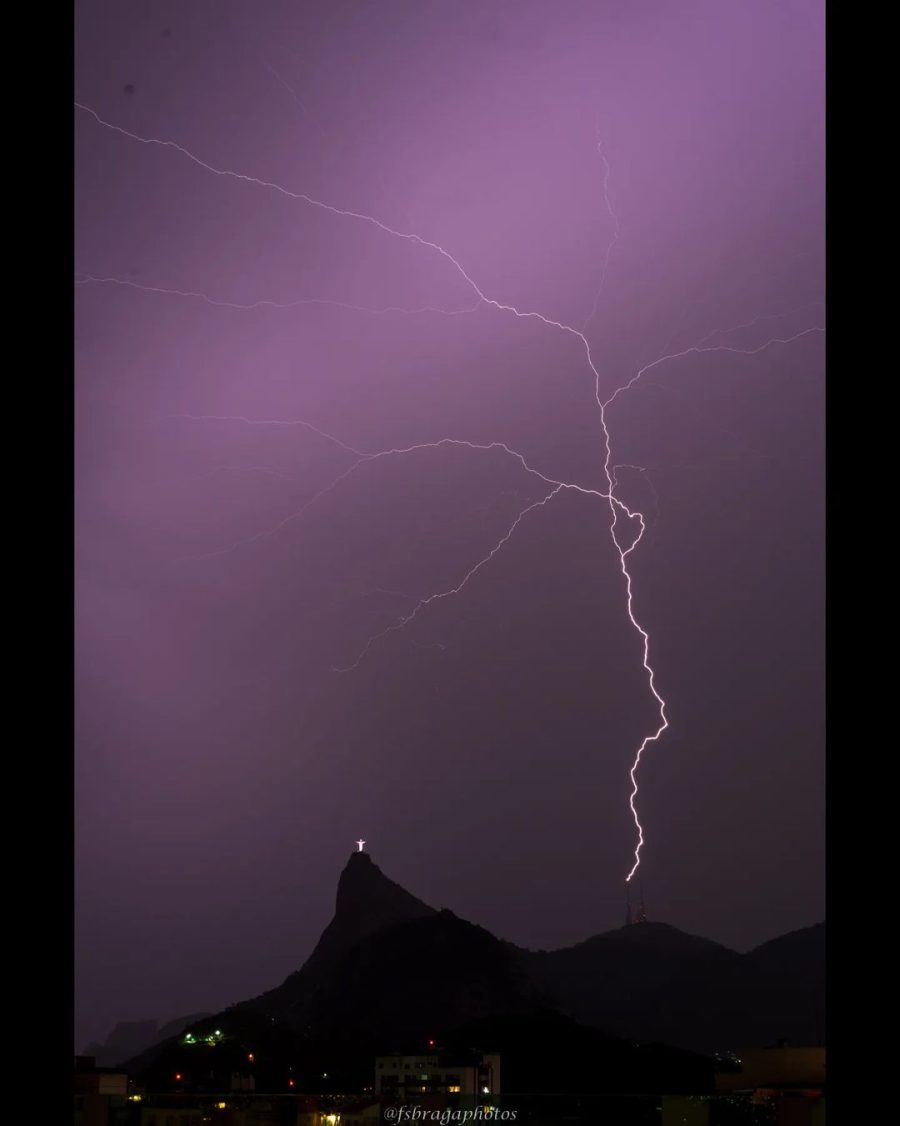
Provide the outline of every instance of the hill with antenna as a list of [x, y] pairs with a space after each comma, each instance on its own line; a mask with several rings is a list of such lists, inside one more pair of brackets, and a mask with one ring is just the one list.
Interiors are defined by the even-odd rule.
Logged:
[[[540, 1013], [549, 1013], [629, 1042], [656, 1043], [709, 1054], [785, 1040], [810, 1045], [824, 1042], [824, 923], [772, 940], [745, 955], [637, 913], [637, 921], [560, 950], [531, 952], [504, 941], [447, 910], [434, 909], [385, 876], [367, 853], [353, 852], [338, 880], [334, 915], [306, 962], [277, 986], [212, 1018], [217, 1024], [263, 1021], [301, 1037], [306, 1045], [341, 1043], [349, 1053], [385, 1051], [487, 1021], [507, 1029]], [[159, 1057], [155, 1048], [143, 1063]]]

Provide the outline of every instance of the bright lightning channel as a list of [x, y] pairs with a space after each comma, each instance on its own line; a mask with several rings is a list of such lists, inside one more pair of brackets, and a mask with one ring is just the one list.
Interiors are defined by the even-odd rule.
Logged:
[[[521, 510], [503, 537], [465, 575], [457, 586], [421, 599], [410, 613], [368, 640], [356, 660], [340, 672], [355, 669], [377, 641], [409, 624], [419, 612], [438, 600], [459, 594], [474, 576], [504, 547], [527, 514], [546, 505], [565, 488], [608, 500], [610, 511], [610, 532], [625, 585], [627, 617], [640, 639], [643, 666], [658, 713], [658, 725], [638, 746], [629, 773], [631, 784], [629, 803], [637, 834], [634, 861], [625, 879], [630, 882], [638, 870], [645, 838], [636, 803], [638, 792], [637, 772], [647, 747], [657, 742], [669, 726], [665, 700], [656, 687], [656, 673], [650, 662], [649, 634], [634, 613], [633, 580], [627, 561], [643, 538], [646, 526], [643, 514], [629, 509], [616, 495], [617, 485], [607, 413], [617, 397], [632, 388], [645, 373], [669, 361], [695, 354], [725, 352], [754, 356], [774, 344], [785, 345], [823, 329], [815, 326], [785, 338], [774, 338], [753, 349], [704, 345], [714, 333], [709, 333], [700, 344], [656, 358], [603, 400], [600, 390], [600, 377], [585, 331], [596, 312], [600, 289], [582, 331], [534, 311], [523, 310], [487, 296], [454, 256], [436, 242], [394, 228], [371, 215], [333, 205], [266, 180], [213, 166], [176, 142], [140, 135], [107, 121], [87, 105], [75, 101], [75, 107], [91, 116], [100, 126], [142, 144], [174, 150], [209, 173], [264, 188], [335, 215], [367, 223], [389, 235], [428, 248], [449, 262], [478, 300], [469, 310], [377, 310], [330, 301], [305, 299], [291, 303], [259, 302], [248, 305], [217, 301], [195, 292], [157, 289], [113, 278], [82, 277], [82, 284], [103, 282], [204, 300], [211, 305], [233, 308], [286, 308], [305, 303], [330, 304], [373, 312], [421, 312], [458, 313], [473, 312], [482, 304], [522, 319], [534, 319], [577, 340], [592, 374], [604, 449], [605, 492], [550, 478], [529, 466], [523, 455], [500, 442], [481, 444], [451, 439], [365, 454], [321, 431], [316, 431], [358, 457], [346, 470], [275, 527], [241, 542], [246, 546], [278, 531], [342, 482], [363, 464], [381, 458], [449, 445], [463, 445], [475, 450], [500, 449], [518, 460], [526, 470], [554, 486], [546, 495]], [[615, 223], [615, 235], [606, 252], [600, 283], [602, 289], [612, 248], [619, 236], [619, 225], [608, 195], [609, 163], [598, 145], [605, 171], [603, 183], [605, 203]], [[618, 537], [619, 514], [638, 525], [638, 532], [627, 544]], [[296, 425], [318, 430], [306, 422], [280, 423], [270, 419], [272, 425]]]

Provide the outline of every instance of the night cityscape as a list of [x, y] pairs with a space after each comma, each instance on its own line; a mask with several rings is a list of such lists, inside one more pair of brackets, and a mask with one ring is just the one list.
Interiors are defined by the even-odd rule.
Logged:
[[74, 1119], [76, 1126], [352, 1126], [513, 1122], [537, 1126], [824, 1126], [826, 1101], [824, 779], [825, 8], [814, 0], [570, 0], [193, 0], [83, 0], [74, 15], [75, 744]]

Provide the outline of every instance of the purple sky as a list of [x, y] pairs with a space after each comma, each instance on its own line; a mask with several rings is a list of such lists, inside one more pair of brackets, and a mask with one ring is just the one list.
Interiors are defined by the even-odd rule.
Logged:
[[[375, 642], [350, 673], [368, 639], [455, 585], [549, 489], [504, 452], [449, 446], [365, 462], [314, 501], [364, 453], [452, 438], [506, 443], [546, 477], [604, 490], [603, 441], [593, 377], [579, 336], [478, 302], [458, 270], [438, 251], [260, 185], [207, 171], [173, 147], [142, 144], [76, 108], [77, 1025], [79, 1043], [117, 1021], [216, 1008], [273, 985], [302, 962], [331, 913], [337, 874], [360, 834], [374, 860], [414, 893], [528, 947], [563, 945], [620, 924], [636, 833], [627, 807], [634, 751], [658, 725], [603, 499], [567, 490], [525, 517], [505, 545], [459, 592]], [[649, 916], [742, 948], [823, 917], [823, 13], [814, 0], [194, 0], [192, 4], [85, 0], [76, 11], [76, 99], [108, 124], [176, 144], [212, 167], [264, 180], [441, 245], [487, 296], [586, 332], [604, 400], [648, 363], [698, 344], [729, 347], [660, 362], [606, 411], [623, 502], [646, 513], [647, 533], [628, 563], [671, 728], [644, 753], [638, 802], [646, 837], [641, 866]]]

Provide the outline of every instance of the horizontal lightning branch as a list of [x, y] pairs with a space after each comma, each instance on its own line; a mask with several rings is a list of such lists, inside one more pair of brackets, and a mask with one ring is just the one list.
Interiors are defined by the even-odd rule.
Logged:
[[481, 302], [459, 309], [447, 309], [430, 306], [409, 307], [393, 306], [369, 306], [322, 298], [300, 298], [285, 302], [265, 299], [247, 303], [229, 301], [213, 298], [202, 292], [176, 289], [149, 285], [113, 276], [99, 277], [83, 274], [75, 278], [75, 285], [114, 285], [154, 294], [195, 299], [215, 308], [245, 311], [262, 309], [289, 310], [304, 306], [327, 306], [349, 311], [379, 314], [422, 314], [429, 313], [451, 316], [474, 312]]
[[298, 519], [317, 501], [328, 494], [365, 464], [426, 451], [456, 447], [483, 452], [500, 451], [518, 462], [525, 472], [546, 484], [554, 486], [553, 495], [562, 489], [611, 501], [615, 509], [626, 518], [636, 518], [639, 514], [630, 510], [623, 501], [605, 492], [572, 482], [555, 479], [534, 468], [521, 453], [502, 442], [478, 443], [463, 439], [444, 438], [402, 447], [394, 447], [371, 453], [364, 453], [310, 424], [301, 420], [285, 420], [251, 419], [243, 416], [225, 415], [197, 415], [183, 414], [175, 417], [197, 421], [236, 422], [257, 426], [299, 426], [318, 434], [357, 456], [355, 461], [310, 498], [298, 509], [289, 514], [273, 526], [218, 551], [208, 553], [195, 558], [206, 559], [228, 554], [274, 535]]

